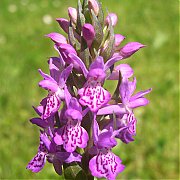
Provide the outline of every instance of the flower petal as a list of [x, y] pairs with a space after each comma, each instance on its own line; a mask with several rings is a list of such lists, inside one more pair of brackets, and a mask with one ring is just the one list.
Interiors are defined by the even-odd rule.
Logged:
[[123, 58], [127, 58], [131, 56], [132, 55], [141, 48], [145, 47], [146, 46], [138, 42], [131, 42], [125, 45], [125, 46], [121, 48], [120, 53], [123, 57]]
[[84, 128], [79, 125], [79, 123], [78, 122], [75, 126], [72, 121], [68, 121], [66, 125], [63, 127], [61, 132], [62, 132], [61, 136], [63, 141], [63, 145], [64, 149], [68, 152], [74, 152], [76, 148], [76, 147], [85, 148], [87, 146], [87, 142], [89, 138], [88, 135], [88, 134]]
[[72, 53], [71, 52], [68, 56], [71, 58], [75, 61], [76, 61], [77, 65], [78, 63], [86, 79], [87, 77], [88, 71], [85, 65], [81, 59], [76, 55]]
[[50, 39], [56, 43], [61, 44], [67, 44], [67, 42], [66, 38], [62, 35], [58, 33], [54, 32], [46, 35], [45, 36], [50, 38]]
[[152, 90], [152, 88], [149, 89], [144, 91], [141, 91], [134, 95], [130, 98], [130, 101], [132, 101], [139, 98], [144, 97], [144, 95], [145, 95], [151, 92]]
[[121, 99], [123, 104], [126, 105], [127, 105], [129, 101], [131, 96], [135, 90], [136, 88], [136, 78], [133, 79], [133, 81], [129, 81], [127, 78], [123, 78], [122, 81], [122, 82], [119, 88]]
[[104, 69], [105, 71], [117, 62], [123, 59], [124, 58], [120, 55], [116, 55], [118, 56], [115, 56], [108, 60], [105, 64]]
[[65, 160], [66, 163], [77, 162], [81, 162], [82, 156], [79, 154], [75, 152], [71, 153], [69, 153], [69, 157]]
[[26, 168], [32, 171], [33, 172], [37, 173], [37, 172], [41, 171], [45, 164], [46, 160], [46, 153], [42, 152], [38, 152], [35, 156], [28, 164]]
[[49, 80], [55, 83], [57, 82], [50, 76], [51, 75], [46, 74], [40, 69], [38, 69], [39, 72], [44, 79], [45, 80]]
[[97, 146], [99, 149], [104, 148], [111, 148], [117, 145], [117, 142], [113, 136], [113, 133], [111, 131], [105, 131], [107, 132], [102, 132], [100, 135], [99, 133]]
[[67, 19], [61, 18], [57, 18], [56, 20], [59, 24], [62, 29], [67, 33], [69, 32], [69, 27], [70, 23]]
[[60, 59], [62, 58], [55, 57], [51, 57], [48, 62], [49, 64], [50, 74], [53, 79], [57, 82], [59, 82], [60, 73], [61, 73], [64, 68], [64, 62]]
[[31, 121], [30, 122], [33, 124], [35, 124], [40, 127], [45, 128], [48, 126], [48, 123], [43, 120], [40, 118], [33, 118], [29, 120]]
[[109, 105], [102, 108], [98, 110], [97, 115], [102, 115], [113, 114], [114, 113], [118, 115], [118, 114], [122, 114], [126, 113], [126, 110], [122, 104], [117, 104], [119, 105]]
[[132, 68], [127, 64], [121, 64], [117, 66], [116, 66], [114, 70], [108, 79], [113, 80], [119, 80], [119, 70], [120, 72], [122, 77], [125, 78], [129, 78], [133, 76], [133, 72], [134, 73]]
[[60, 76], [59, 81], [59, 87], [62, 88], [64, 87], [67, 80], [71, 72], [72, 72], [73, 66], [71, 63], [68, 67], [63, 70]]
[[58, 175], [62, 175], [62, 167], [63, 163], [59, 160], [55, 158], [53, 160], [53, 165], [55, 170]]
[[111, 152], [102, 152], [100, 151], [97, 156], [95, 156], [90, 160], [89, 165], [90, 170], [92, 175], [98, 178], [107, 178], [109, 180], [115, 180], [117, 175], [124, 170], [125, 166], [121, 164], [121, 162], [120, 158]]
[[61, 102], [59, 97], [55, 94], [52, 95], [42, 100], [41, 104], [44, 106], [44, 109], [42, 117], [43, 119], [47, 119], [49, 117], [53, 114], [57, 112], [60, 107]]
[[128, 107], [132, 108], [132, 109], [142, 106], [147, 106], [145, 105], [149, 104], [149, 100], [148, 100], [145, 98], [139, 98], [135, 100], [129, 102]]
[[125, 37], [120, 34], [115, 34], [115, 46], [118, 47], [125, 38]]
[[78, 91], [78, 93], [81, 97], [79, 101], [83, 106], [88, 106], [89, 108], [92, 112], [96, 112], [102, 107], [106, 104], [108, 103], [111, 98], [111, 94], [102, 87], [101, 86], [100, 84], [96, 83], [95, 85], [89, 84], [83, 88]]
[[58, 83], [53, 82], [55, 81], [47, 80], [43, 80], [39, 82], [39, 86], [42, 88], [44, 88], [44, 89], [49, 91], [50, 89], [51, 92], [55, 92], [58, 91], [58, 87], [59, 88], [57, 84]]

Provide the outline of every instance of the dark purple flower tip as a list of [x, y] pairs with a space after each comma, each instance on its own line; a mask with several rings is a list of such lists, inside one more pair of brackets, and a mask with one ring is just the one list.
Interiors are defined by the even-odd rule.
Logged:
[[114, 13], [109, 13], [106, 18], [105, 20], [105, 24], [108, 25], [110, 24], [111, 21], [113, 27], [117, 24], [118, 18], [116, 14]]
[[90, 24], [86, 23], [86, 25], [85, 23], [82, 29], [83, 36], [86, 41], [88, 45], [88, 47], [90, 47], [94, 39], [95, 35], [95, 31], [94, 27]]
[[66, 38], [62, 35], [58, 33], [54, 32], [46, 35], [45, 36], [49, 38], [54, 42], [58, 44], [67, 44], [67, 42]]
[[146, 46], [138, 42], [131, 42], [125, 45], [125, 46], [121, 48], [120, 53], [123, 57], [123, 58], [127, 58], [134, 54], [135, 52], [144, 47]]
[[68, 10], [68, 14], [71, 20], [75, 25], [77, 21], [77, 9], [73, 8], [74, 7], [69, 7]]
[[31, 123], [43, 128], [44, 128], [48, 127], [48, 123], [44, 120], [43, 120], [40, 118], [34, 118], [30, 119], [30, 121]]
[[61, 18], [57, 18], [56, 20], [59, 24], [62, 29], [67, 33], [69, 32], [69, 27], [70, 23], [67, 19]]
[[115, 34], [115, 46], [118, 47], [125, 38], [123, 35], [119, 34]]
[[95, 15], [98, 16], [99, 12], [99, 6], [96, 0], [88, 0], [88, 5], [89, 9], [94, 11]]

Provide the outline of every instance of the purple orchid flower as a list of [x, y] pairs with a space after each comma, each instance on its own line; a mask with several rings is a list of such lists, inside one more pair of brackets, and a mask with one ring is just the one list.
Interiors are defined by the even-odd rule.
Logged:
[[61, 147], [56, 146], [56, 144], [48, 138], [47, 134], [42, 132], [41, 131], [40, 138], [40, 144], [38, 150], [38, 152], [35, 156], [28, 164], [26, 168], [36, 173], [42, 170], [46, 162], [47, 159], [48, 161], [48, 162], [52, 163], [56, 172], [60, 175], [62, 174], [62, 168], [63, 162], [70, 163], [76, 161], [76, 162], [80, 162], [82, 157], [78, 154], [77, 153], [73, 153], [63, 152], [61, 149]]
[[61, 128], [57, 130], [54, 140], [57, 145], [61, 145], [63, 144], [64, 149], [68, 152], [74, 152], [76, 149], [76, 147], [85, 148], [89, 139], [88, 134], [85, 129], [81, 126], [81, 122], [83, 117], [83, 112], [81, 107], [76, 98], [69, 96], [68, 98], [68, 92], [66, 89], [66, 99], [67, 109], [65, 112], [65, 118], [67, 119], [67, 123]]
[[[51, 131], [54, 127], [54, 117], [52, 116], [48, 117], [50, 118], [44, 119], [38, 117], [30, 119], [30, 121], [31, 123], [36, 125], [44, 129], [52, 128]], [[43, 111], [44, 107], [42, 106], [38, 106], [37, 108], [33, 107], [37, 114], [41, 117], [42, 117], [43, 113]]]
[[119, 79], [118, 76], [118, 69], [121, 73], [122, 77], [122, 81], [119, 87], [119, 89], [121, 100], [122, 103], [120, 103], [116, 105], [108, 105], [100, 109], [97, 114], [100, 115], [111, 114], [115, 113], [120, 115], [121, 114], [132, 113], [132, 110], [135, 108], [142, 106], [146, 106], [149, 102], [144, 96], [152, 91], [152, 88], [142, 91], [139, 92], [134, 95], [133, 94], [136, 88], [136, 79], [135, 77], [133, 81], [129, 81], [128, 77], [129, 78], [132, 77], [133, 73], [133, 72], [132, 68], [128, 65], [127, 64], [123, 64], [116, 67], [114, 71], [109, 78], [110, 79]]
[[[45, 79], [39, 82], [39, 86], [49, 91], [48, 97], [44, 98], [41, 102], [41, 104], [44, 108], [44, 111], [42, 117], [44, 119], [46, 119], [56, 112], [57, 112], [60, 107], [61, 101], [62, 100], [64, 100], [64, 87], [67, 85], [65, 84], [68, 77], [72, 70], [73, 66], [72, 64], [60, 72], [60, 69], [59, 71], [56, 69], [57, 67], [55, 63], [52, 58], [50, 60], [50, 75], [43, 73], [40, 69], [39, 71], [42, 76]], [[57, 60], [56, 58], [55, 60]]]
[[117, 120], [116, 122], [118, 123], [116, 124], [118, 129], [122, 128], [123, 127], [128, 127], [123, 130], [117, 135], [115, 136], [118, 138], [122, 140], [122, 142], [126, 143], [127, 144], [132, 141], [134, 141], [133, 135], [134, 136], [136, 136], [136, 125], [137, 121], [133, 113], [129, 113], [131, 114], [125, 114], [121, 120]]
[[114, 125], [114, 121], [116, 121], [115, 123], [116, 125], [116, 129], [118, 129], [114, 132], [116, 132], [116, 136], [114, 137], [121, 139], [121, 141], [127, 144], [132, 141], [134, 141], [133, 135], [134, 136], [136, 136], [136, 125], [137, 121], [133, 113], [129, 113], [129, 114], [120, 115], [116, 115], [116, 120], [112, 119], [104, 128], [108, 130], [110, 130]]
[[96, 155], [90, 160], [89, 165], [90, 170], [92, 175], [99, 178], [106, 178], [109, 180], [115, 180], [117, 175], [123, 171], [125, 167], [125, 166], [121, 164], [122, 160], [111, 151], [112, 147], [116, 146], [118, 144], [117, 143], [115, 139], [116, 134], [122, 130], [117, 131], [113, 131], [112, 127], [108, 132], [107, 128], [100, 132], [98, 124], [94, 115], [93, 128], [93, 137], [95, 146], [94, 146], [90, 152], [91, 153], [95, 153]]
[[132, 95], [134, 92], [136, 88], [136, 79], [135, 77], [133, 81], [129, 81], [127, 78], [123, 78], [122, 81], [122, 82], [119, 88], [122, 104], [125, 106], [128, 111], [128, 112], [132, 112], [132, 109], [142, 106], [145, 106], [150, 102], [143, 96], [151, 92], [152, 89], [151, 88], [147, 90], [138, 92], [137, 94], [133, 95]]
[[88, 71], [85, 65], [79, 57], [74, 54], [69, 54], [69, 56], [75, 60], [79, 65], [81, 68], [84, 75], [87, 80], [83, 88], [79, 89], [78, 94], [80, 95], [80, 99], [79, 102], [84, 106], [88, 106], [89, 108], [92, 112], [96, 112], [102, 107], [107, 104], [111, 97], [110, 93], [103, 88], [102, 85], [103, 84], [105, 79], [106, 79], [107, 74], [107, 70], [116, 62], [122, 59], [122, 57], [120, 56], [111, 58], [104, 64], [103, 58], [100, 56], [95, 59], [90, 66]]
[[60, 55], [65, 62], [65, 63], [69, 64], [73, 64], [73, 67], [78, 70], [80, 70], [79, 64], [75, 61], [74, 60], [73, 58], [69, 57], [69, 54], [73, 54], [77, 55], [77, 53], [73, 46], [72, 46], [69, 44], [60, 44], [59, 46], [55, 47], [58, 51]]

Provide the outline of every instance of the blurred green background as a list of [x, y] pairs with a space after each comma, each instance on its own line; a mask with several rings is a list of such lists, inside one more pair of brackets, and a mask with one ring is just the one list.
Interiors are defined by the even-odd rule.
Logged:
[[[102, 0], [104, 10], [117, 13], [119, 17], [119, 21], [115, 31], [127, 37], [125, 43], [132, 41], [138, 41], [148, 46], [139, 52], [128, 60], [124, 61], [130, 64], [134, 69], [138, 81], [137, 90], [146, 89], [152, 86], [153, 90], [148, 97], [151, 102], [147, 107], [137, 109], [135, 112], [138, 121], [136, 141], [128, 145], [120, 143], [114, 150], [121, 158], [126, 166], [125, 171], [117, 177], [120, 179], [178, 179], [179, 175], [179, 128], [178, 124], [179, 114], [179, 73], [178, 22], [179, 13], [178, 15], [179, 0]], [[48, 73], [47, 59], [51, 56], [57, 55], [53, 47], [53, 43], [43, 36], [51, 32], [62, 32], [54, 19], [58, 17], [67, 17], [67, 10], [68, 6], [76, 7], [77, 0], [0, 0], [0, 139], [0, 179], [61, 179], [54, 172], [52, 165], [47, 163], [44, 169], [39, 174], [34, 174], [25, 169], [26, 165], [36, 153], [39, 140], [38, 135], [39, 133], [38, 128], [30, 124], [29, 119], [35, 115], [31, 105], [37, 106], [45, 93], [42, 89], [38, 88], [37, 83], [41, 78], [37, 71], [38, 67]], [[112, 87], [108, 83], [106, 87]]]

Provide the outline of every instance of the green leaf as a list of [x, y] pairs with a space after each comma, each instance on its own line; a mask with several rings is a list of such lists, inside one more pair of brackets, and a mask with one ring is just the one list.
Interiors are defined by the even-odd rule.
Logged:
[[82, 169], [78, 164], [74, 163], [75, 164], [68, 164], [66, 168], [64, 170], [64, 175], [65, 179], [69, 180], [69, 179], [73, 180], [74, 179], [75, 180], [78, 175], [78, 172], [79, 174], [82, 170]]
[[88, 0], [83, 0], [82, 11], [84, 15], [84, 12], [88, 4]]
[[115, 40], [114, 31], [112, 24], [113, 23], [110, 23], [109, 28], [109, 34], [107, 42], [108, 40], [108, 42], [106, 47], [102, 53], [101, 55], [102, 55], [105, 61], [105, 62], [112, 56], [114, 48], [114, 44]]
[[85, 40], [82, 36], [81, 38], [81, 48], [80, 57], [86, 65], [86, 67], [90, 67], [89, 66], [91, 62], [91, 59], [89, 49]]
[[75, 39], [74, 33], [73, 26], [72, 28], [72, 23], [70, 23], [68, 36], [70, 44], [76, 48], [76, 49], [80, 49], [80, 44], [76, 38]]
[[104, 23], [104, 13], [102, 7], [102, 3], [101, 3], [97, 0], [96, 0], [99, 6], [99, 10], [98, 19], [103, 29]]
[[119, 73], [119, 78], [117, 86], [115, 91], [112, 97], [112, 99], [113, 99], [117, 102], [115, 103], [119, 103], [119, 99], [120, 101], [119, 96], [120, 92], [119, 91], [119, 87], [122, 81], [122, 76], [120, 70]]
[[102, 42], [103, 38], [103, 30], [101, 25], [98, 19], [94, 13], [95, 12], [91, 10], [92, 16], [92, 23], [95, 29], [96, 34], [92, 45], [92, 48], [96, 48], [94, 49], [98, 50]]
[[85, 18], [82, 12], [82, 5], [80, 0], [78, 0], [77, 15], [77, 28], [78, 34], [82, 34], [81, 33], [82, 28], [85, 23]]
[[76, 177], [75, 180], [89, 180], [88, 176], [87, 176], [83, 170], [79, 171], [79, 172]]
[[116, 130], [117, 128], [117, 122], [116, 115], [113, 111], [113, 129]]

